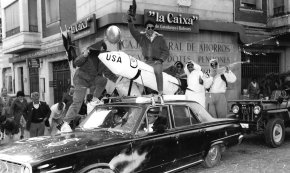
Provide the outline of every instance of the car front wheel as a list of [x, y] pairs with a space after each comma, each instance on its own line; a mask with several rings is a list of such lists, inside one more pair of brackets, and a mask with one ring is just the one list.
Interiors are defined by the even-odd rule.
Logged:
[[277, 118], [269, 120], [266, 126], [265, 133], [265, 137], [266, 143], [270, 146], [275, 148], [281, 146], [284, 141], [285, 135], [285, 128], [283, 120], [279, 119], [280, 118]]
[[218, 145], [213, 145], [209, 150], [206, 156], [205, 157], [203, 164], [204, 166], [208, 168], [216, 166], [220, 162], [221, 158], [221, 147]]
[[88, 166], [90, 167], [83, 168], [82, 170], [78, 171], [78, 173], [114, 173], [114, 171], [108, 168], [103, 168], [92, 166]]
[[115, 172], [110, 169], [106, 169], [98, 168], [96, 169], [95, 169], [85, 172], [88, 173], [113, 173]]

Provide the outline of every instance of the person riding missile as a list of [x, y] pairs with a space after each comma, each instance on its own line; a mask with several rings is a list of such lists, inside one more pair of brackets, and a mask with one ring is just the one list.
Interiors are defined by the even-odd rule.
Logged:
[[135, 18], [136, 12], [136, 2], [133, 0], [133, 4], [128, 11], [127, 16], [128, 26], [131, 34], [140, 46], [142, 50], [142, 55], [144, 56], [145, 62], [153, 67], [157, 85], [158, 94], [161, 95], [163, 94], [163, 77], [162, 73], [163, 69], [163, 62], [167, 60], [169, 56], [169, 50], [162, 34], [160, 34], [154, 30], [155, 28], [156, 23], [152, 20], [150, 20], [146, 21], [144, 26], [145, 28], [145, 32], [140, 32], [136, 29], [134, 24], [133, 22]]
[[78, 68], [75, 73], [73, 79], [75, 90], [73, 94], [73, 102], [69, 108], [64, 119], [65, 123], [57, 125], [61, 132], [71, 131], [70, 127], [68, 126], [74, 119], [78, 117], [78, 113], [81, 107], [85, 97], [88, 88], [90, 89], [90, 93], [96, 98], [100, 97], [106, 86], [108, 79], [114, 82], [119, 78], [114, 74], [100, 61], [98, 57], [99, 53], [106, 51], [107, 47], [103, 39], [100, 40], [96, 39], [95, 44], [91, 45], [84, 49], [82, 53], [74, 59], [74, 63]]

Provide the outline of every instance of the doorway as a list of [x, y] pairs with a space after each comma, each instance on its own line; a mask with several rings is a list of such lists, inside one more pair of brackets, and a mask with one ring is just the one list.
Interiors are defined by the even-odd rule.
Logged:
[[29, 73], [30, 89], [30, 93], [37, 92], [39, 92], [39, 68], [29, 68]]
[[56, 85], [54, 87], [54, 103], [56, 103], [62, 100], [63, 93], [64, 94], [67, 90], [67, 89], [71, 84], [70, 71], [69, 64], [67, 60], [65, 60], [61, 61], [53, 62], [53, 81], [54, 81]]

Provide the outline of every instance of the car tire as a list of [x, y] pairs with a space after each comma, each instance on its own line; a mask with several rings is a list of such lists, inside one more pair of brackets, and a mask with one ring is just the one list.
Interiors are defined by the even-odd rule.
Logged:
[[115, 172], [110, 169], [106, 168], [95, 168], [97, 169], [93, 169], [86, 172], [87, 173], [113, 173]]
[[203, 166], [209, 168], [213, 167], [220, 163], [221, 157], [221, 147], [218, 145], [214, 145], [209, 148], [211, 149], [209, 149], [207, 154], [204, 159]]
[[76, 172], [79, 173], [115, 173], [114, 171], [109, 168], [105, 167], [107, 168], [103, 167], [96, 167], [95, 165], [91, 165], [91, 166], [86, 167]]
[[275, 119], [270, 119], [266, 125], [265, 134], [265, 140], [268, 145], [274, 148], [281, 146], [284, 141], [285, 137], [285, 128], [283, 120], [279, 118], [273, 118]]

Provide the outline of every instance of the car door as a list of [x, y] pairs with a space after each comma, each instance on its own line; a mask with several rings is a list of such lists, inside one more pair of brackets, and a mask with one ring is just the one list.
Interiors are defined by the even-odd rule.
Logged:
[[178, 146], [179, 159], [177, 163], [179, 167], [180, 166], [183, 166], [187, 164], [192, 164], [196, 163], [201, 162], [202, 157], [202, 148], [204, 144], [205, 140], [205, 131], [197, 117], [194, 114], [188, 106], [184, 105], [172, 105], [172, 109], [174, 129], [176, 130], [175, 139]]
[[[138, 153], [145, 153], [144, 157], [146, 158], [142, 164], [135, 172], [146, 172], [150, 173], [155, 172], [162, 172], [173, 169], [174, 165], [173, 164], [178, 154], [177, 145], [176, 141], [172, 138], [171, 125], [171, 121], [168, 114], [169, 111], [168, 106], [162, 106], [162, 110], [161, 117], [166, 118], [167, 126], [164, 132], [148, 132], [144, 131], [144, 127], [141, 122], [141, 124], [136, 134], [136, 139], [133, 143], [133, 149], [141, 151]], [[147, 114], [145, 114], [143, 120], [147, 123]]]

